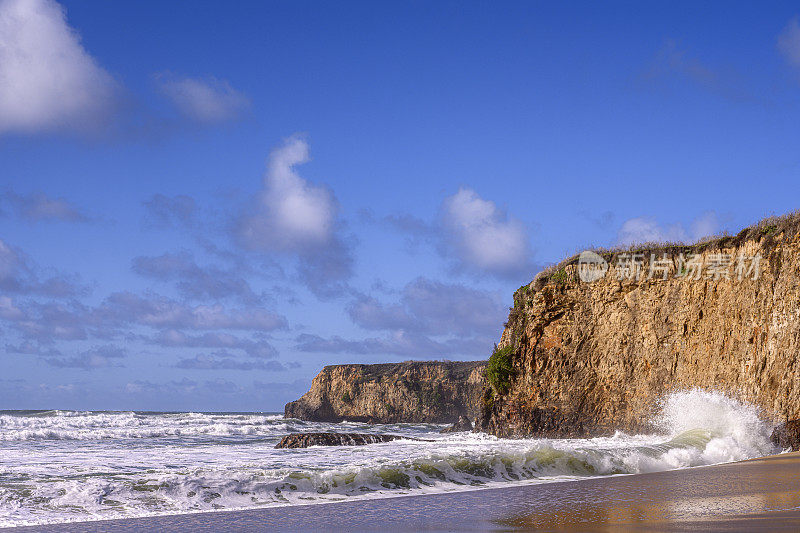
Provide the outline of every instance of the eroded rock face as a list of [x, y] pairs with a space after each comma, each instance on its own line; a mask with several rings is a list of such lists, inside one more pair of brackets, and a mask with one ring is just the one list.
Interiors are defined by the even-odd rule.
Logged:
[[462, 416], [454, 423], [454, 424], [440, 431], [442, 433], [469, 432], [473, 430], [473, 425], [470, 420]]
[[461, 417], [474, 419], [477, 415], [484, 384], [484, 375], [485, 362], [406, 362], [370, 365], [352, 364], [325, 367], [313, 380], [310, 390], [299, 400], [286, 404], [285, 417], [313, 421], [338, 422], [344, 420], [374, 423], [420, 422], [437, 423], [454, 423]]
[[776, 445], [783, 449], [791, 449], [792, 451], [796, 451], [800, 450], [800, 420], [791, 420], [776, 427], [771, 434], [771, 441]]
[[[764, 414], [777, 422], [800, 418], [800, 243], [798, 236], [799, 216], [775, 222], [767, 221], [736, 235], [700, 245], [641, 251], [644, 260], [640, 279], [619, 279], [615, 267], [620, 254], [607, 254], [603, 257], [613, 266], [596, 282], [580, 282], [576, 256], [516, 291], [512, 310], [498, 346], [511, 346], [514, 371], [509, 383], [498, 390], [488, 385], [484, 393], [476, 429], [500, 436], [590, 436], [621, 430], [646, 431], [655, 400], [672, 390], [696, 387], [721, 391], [759, 406]], [[676, 268], [665, 281], [660, 273], [648, 280], [651, 252], [660, 260], [663, 254], [698, 253], [708, 266], [722, 253], [733, 258], [729, 277], [710, 278], [704, 270], [699, 280], [675, 277]], [[740, 281], [734, 269], [738, 256], [761, 256], [758, 280], [746, 273]]]
[[284, 436], [274, 448], [306, 448], [312, 446], [345, 446], [362, 445], [387, 442], [404, 438], [400, 435], [382, 434], [346, 433], [323, 432], [318, 432], [314, 433], [297, 433]]

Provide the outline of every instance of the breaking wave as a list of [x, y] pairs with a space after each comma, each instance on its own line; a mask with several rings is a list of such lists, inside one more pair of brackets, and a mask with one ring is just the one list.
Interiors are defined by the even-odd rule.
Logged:
[[[538, 483], [607, 475], [641, 473], [741, 460], [778, 452], [769, 441], [770, 428], [755, 408], [717, 393], [693, 390], [665, 396], [654, 423], [661, 431], [656, 435], [629, 435], [620, 432], [610, 437], [587, 439], [535, 439], [501, 440], [482, 434], [439, 435], [440, 426], [424, 424], [369, 425], [353, 423], [319, 424], [284, 419], [280, 415], [191, 413], [6, 412], [0, 416], [0, 440], [5, 441], [0, 476], [0, 526], [294, 504], [473, 489], [507, 484]], [[430, 439], [434, 442], [402, 440], [368, 446], [273, 450], [280, 436], [292, 431], [331, 431], [389, 432]]]
[[63, 411], [29, 411], [25, 412], [3, 412], [0, 416], [0, 441], [41, 440], [80, 440], [157, 438], [178, 436], [186, 438], [208, 436], [224, 437], [242, 435], [273, 435], [277, 431], [291, 431], [290, 425], [279, 415], [267, 415], [247, 413], [239, 414], [185, 413], [89, 412]]

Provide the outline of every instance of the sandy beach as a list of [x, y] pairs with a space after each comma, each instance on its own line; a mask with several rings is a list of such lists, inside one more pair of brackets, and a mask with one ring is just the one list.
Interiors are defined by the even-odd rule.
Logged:
[[524, 530], [557, 531], [794, 531], [800, 530], [800, 453], [790, 453], [736, 463], [663, 472], [453, 493], [327, 504], [180, 515], [15, 528], [14, 531], [112, 532], [167, 531], [296, 531], [329, 530], [369, 531], [391, 530], [470, 531], [511, 531]]

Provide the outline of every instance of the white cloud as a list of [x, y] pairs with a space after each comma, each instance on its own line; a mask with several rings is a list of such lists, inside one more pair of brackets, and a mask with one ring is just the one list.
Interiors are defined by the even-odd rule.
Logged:
[[237, 118], [245, 110], [249, 107], [250, 101], [246, 96], [233, 88], [227, 81], [210, 78], [204, 80], [191, 78], [181, 78], [168, 74], [159, 74], [155, 78], [161, 92], [169, 98], [183, 115], [200, 122], [211, 123], [223, 122]]
[[241, 217], [236, 228], [237, 241], [244, 247], [256, 251], [295, 254], [299, 260], [298, 274], [304, 283], [318, 295], [327, 297], [343, 293], [347, 288], [345, 282], [352, 274], [351, 243], [345, 241], [340, 232], [342, 225], [338, 218], [338, 205], [332, 192], [327, 188], [313, 184], [302, 178], [296, 171], [296, 166], [309, 161], [309, 145], [301, 136], [294, 135], [270, 153], [263, 188], [257, 196], [251, 210]]
[[715, 212], [709, 211], [699, 216], [692, 221], [689, 231], [681, 223], [669, 224], [661, 224], [651, 217], [638, 217], [629, 219], [624, 222], [618, 232], [618, 243], [624, 245], [639, 244], [651, 242], [692, 242], [714, 234], [719, 230], [719, 221]]
[[654, 242], [682, 242], [687, 241], [688, 237], [684, 229], [680, 224], [664, 225], [659, 224], [654, 218], [648, 217], [636, 217], [625, 221], [622, 225], [618, 233], [618, 243], [626, 245], [637, 243]]
[[117, 84], [109, 74], [99, 66], [81, 45], [79, 36], [67, 23], [64, 10], [59, 4], [51, 0], [0, 0], [0, 132], [38, 133], [66, 129], [84, 131], [95, 129], [106, 122], [117, 101]]
[[445, 199], [442, 208], [442, 223], [445, 234], [445, 248], [449, 255], [455, 256], [459, 267], [504, 276], [519, 274], [530, 265], [530, 256], [531, 252], [528, 235], [523, 224], [519, 221], [508, 216], [491, 201], [484, 200], [471, 189], [461, 188], [456, 194]]
[[297, 174], [294, 167], [309, 161], [309, 147], [306, 141], [297, 135], [286, 140], [283, 146], [273, 150], [269, 158], [267, 171], [264, 181], [264, 188], [260, 195], [256, 211], [242, 221], [241, 237], [249, 248], [285, 251], [304, 251], [313, 246], [325, 245], [333, 239], [337, 207], [335, 199], [329, 190], [309, 183]]
[[784, 56], [789, 64], [795, 67], [800, 67], [800, 20], [796, 17], [790, 21], [778, 37], [777, 45], [779, 50]]

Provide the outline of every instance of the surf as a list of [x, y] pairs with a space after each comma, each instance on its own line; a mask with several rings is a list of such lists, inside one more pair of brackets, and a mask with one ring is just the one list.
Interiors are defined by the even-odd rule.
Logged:
[[[480, 433], [440, 434], [441, 424], [394, 424], [385, 426], [356, 423], [333, 424], [304, 422], [266, 413], [165, 413], [57, 411], [41, 412], [3, 412], [0, 416], [0, 439], [4, 444], [0, 481], [0, 524], [4, 526], [314, 503], [469, 490], [529, 483], [542, 483], [685, 468], [747, 459], [779, 452], [769, 439], [771, 425], [750, 405], [718, 393], [694, 389], [672, 393], [661, 399], [651, 423], [658, 431], [645, 435], [616, 434], [588, 439], [501, 439]], [[326, 447], [286, 450], [273, 449], [281, 436], [294, 431], [390, 432], [434, 442], [403, 440], [365, 446]]]

